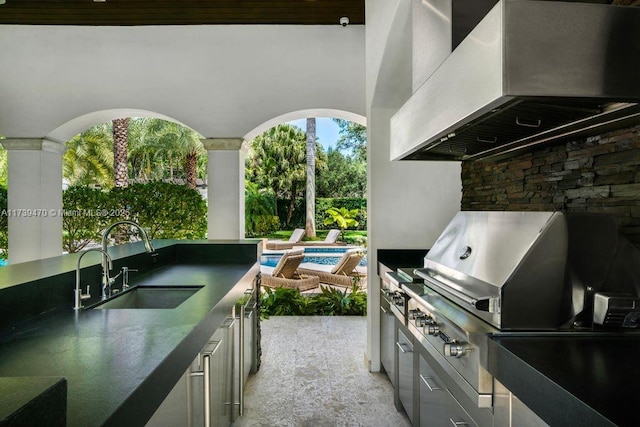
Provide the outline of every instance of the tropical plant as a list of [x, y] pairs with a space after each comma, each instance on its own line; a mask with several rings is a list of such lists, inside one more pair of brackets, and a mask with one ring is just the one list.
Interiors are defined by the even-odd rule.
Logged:
[[315, 297], [313, 303], [315, 314], [320, 315], [327, 315], [331, 316], [338, 315], [366, 315], [367, 301], [367, 294], [360, 290], [359, 285], [354, 283], [353, 287], [349, 290], [342, 291], [331, 287], [320, 286], [321, 293]]
[[358, 215], [359, 211], [358, 209], [348, 209], [343, 207], [339, 208], [332, 207], [325, 212], [328, 216], [324, 221], [324, 225], [331, 225], [335, 224], [341, 231], [341, 235], [346, 228], [358, 226], [358, 222], [355, 219], [356, 215]]
[[[258, 219], [264, 217], [273, 217], [275, 210], [275, 199], [271, 190], [269, 189], [260, 189], [258, 185], [247, 180], [245, 183], [245, 230], [248, 235], [255, 235], [257, 232], [257, 227]], [[277, 223], [279, 223], [276, 216]]]
[[315, 176], [316, 172], [315, 168], [316, 148], [316, 118], [307, 118], [306, 125], [306, 210], [305, 233], [308, 238], [316, 238], [315, 217]]
[[297, 196], [299, 183], [303, 182], [305, 178], [305, 134], [299, 128], [286, 124], [282, 124], [268, 130], [255, 138], [250, 144], [251, 149], [247, 158], [247, 169], [246, 174], [249, 180], [255, 183], [261, 188], [270, 188], [276, 197], [284, 195], [287, 190], [290, 200], [290, 213], [292, 213], [295, 200]]
[[366, 315], [367, 307], [367, 293], [361, 290], [359, 285], [354, 283], [352, 289], [343, 291], [329, 287], [321, 286], [321, 293], [316, 295], [303, 296], [297, 288], [286, 288], [280, 287], [273, 289], [265, 287], [261, 297], [261, 318], [267, 318], [273, 315], [325, 315], [329, 316], [340, 315]]
[[150, 133], [154, 135], [157, 145], [168, 155], [170, 171], [170, 177], [173, 177], [173, 172], [174, 162], [182, 166], [188, 187], [193, 189], [196, 188], [196, 182], [198, 175], [198, 159], [207, 154], [201, 141], [201, 136], [196, 132], [178, 123], [157, 119], [151, 119], [149, 122]]
[[266, 318], [272, 315], [309, 315], [311, 312], [310, 299], [301, 295], [299, 289], [295, 288], [288, 288], [280, 287], [273, 289], [264, 286], [264, 292], [261, 296], [261, 317]]
[[127, 187], [128, 183], [128, 129], [130, 120], [127, 116], [127, 118], [114, 119], [112, 122], [113, 126], [113, 157], [114, 185], [117, 187]]
[[68, 183], [73, 186], [97, 184], [105, 189], [113, 186], [114, 179], [113, 168], [113, 137], [111, 123], [104, 123], [95, 126], [77, 135], [66, 143], [67, 149], [63, 157], [63, 176]]
[[[188, 128], [176, 123], [154, 118], [130, 118], [127, 128], [126, 157], [128, 158], [127, 173], [127, 180], [133, 178], [146, 181], [161, 180], [178, 176], [186, 179], [188, 187], [195, 188], [197, 178], [206, 176], [206, 153], [200, 139], [200, 135]], [[63, 159], [63, 175], [70, 185], [86, 185], [97, 184], [104, 188], [108, 188], [114, 185], [114, 138], [113, 121], [94, 126], [67, 142], [67, 151]]]

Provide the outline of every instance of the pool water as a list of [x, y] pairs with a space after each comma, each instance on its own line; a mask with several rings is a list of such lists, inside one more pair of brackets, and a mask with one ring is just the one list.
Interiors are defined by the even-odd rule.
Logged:
[[[314, 248], [308, 247], [304, 249], [305, 256], [302, 261], [304, 263], [313, 263], [327, 265], [336, 265], [348, 248], [341, 247], [333, 248]], [[282, 256], [282, 253], [271, 253], [267, 254], [263, 254], [260, 261], [261, 265], [272, 267], [275, 267]], [[365, 256], [359, 265], [362, 266], [367, 266], [367, 259], [365, 254]], [[336, 254], [335, 256], [327, 254]]]

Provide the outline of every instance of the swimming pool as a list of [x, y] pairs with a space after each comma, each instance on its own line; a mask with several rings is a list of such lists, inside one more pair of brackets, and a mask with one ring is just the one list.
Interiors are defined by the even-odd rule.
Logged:
[[[353, 247], [318, 248], [320, 247], [306, 247], [304, 250], [305, 256], [302, 262], [305, 263], [314, 263], [328, 265], [334, 265], [338, 263], [340, 259], [347, 249], [351, 249]], [[260, 261], [261, 265], [272, 267], [275, 267], [283, 254], [282, 252], [272, 252], [274, 253], [262, 254]], [[366, 255], [359, 264], [361, 266], [367, 266], [367, 258]]]

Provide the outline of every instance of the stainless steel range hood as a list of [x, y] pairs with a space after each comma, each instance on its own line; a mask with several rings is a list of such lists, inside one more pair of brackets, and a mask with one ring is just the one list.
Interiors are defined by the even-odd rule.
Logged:
[[501, 0], [447, 58], [391, 119], [391, 160], [473, 160], [510, 155], [537, 145], [566, 138], [593, 135], [609, 130], [640, 123], [640, 80], [637, 76], [640, 68], [640, 8], [585, 3], [529, 0]]

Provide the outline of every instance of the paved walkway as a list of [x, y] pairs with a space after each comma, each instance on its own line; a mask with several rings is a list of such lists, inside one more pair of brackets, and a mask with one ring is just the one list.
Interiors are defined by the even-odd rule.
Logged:
[[262, 322], [262, 367], [256, 375], [250, 377], [246, 388], [245, 415], [235, 422], [234, 426], [306, 426], [311, 427], [340, 426], [395, 427], [411, 426], [408, 420], [403, 414], [397, 412], [393, 404], [393, 390], [385, 374], [369, 373], [365, 367], [364, 358], [366, 347], [366, 318], [353, 316], [334, 317], [322, 316], [303, 317], [285, 316], [275, 316]]

